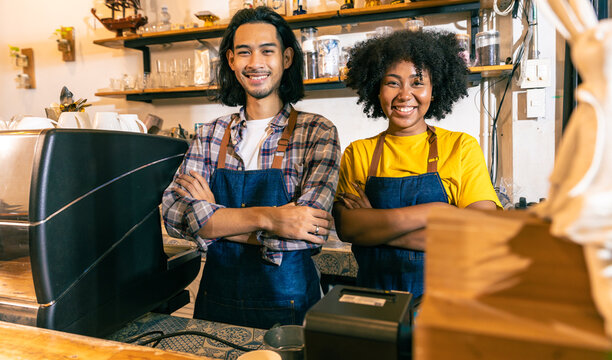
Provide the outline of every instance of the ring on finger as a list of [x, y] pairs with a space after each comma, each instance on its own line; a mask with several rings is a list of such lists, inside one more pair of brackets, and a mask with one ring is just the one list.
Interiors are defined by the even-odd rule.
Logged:
[[314, 234], [317, 235], [319, 234], [319, 226], [317, 225], [315, 225], [316, 227]]

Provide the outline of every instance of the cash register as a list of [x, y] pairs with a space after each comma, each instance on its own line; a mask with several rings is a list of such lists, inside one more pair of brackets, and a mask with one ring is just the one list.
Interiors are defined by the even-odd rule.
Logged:
[[186, 140], [153, 135], [114, 131], [67, 129], [46, 129], [34, 131], [0, 131], [0, 320], [92, 336], [104, 336], [139, 316], [155, 309], [179, 307], [189, 301], [185, 289], [197, 275], [200, 265], [200, 253], [193, 247], [167, 255], [163, 248], [159, 206], [164, 189], [168, 186], [188, 147]]
[[412, 358], [412, 328], [414, 305], [412, 293], [397, 291], [388, 291], [344, 285], [337, 285], [307, 312], [304, 322], [305, 360], [326, 359], [350, 359], [354, 360], [387, 359], [408, 360]]

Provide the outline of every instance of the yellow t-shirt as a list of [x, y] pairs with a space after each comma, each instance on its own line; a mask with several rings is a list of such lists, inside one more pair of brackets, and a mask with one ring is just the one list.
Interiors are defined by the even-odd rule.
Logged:
[[[463, 208], [477, 201], [488, 200], [494, 201], [497, 206], [502, 207], [491, 183], [482, 151], [477, 142], [472, 136], [461, 132], [453, 132], [440, 128], [436, 128], [439, 158], [438, 163], [438, 171], [449, 199], [450, 204]], [[425, 132], [420, 134], [411, 136], [394, 136], [387, 134], [376, 176], [381, 177], [402, 177], [419, 175], [427, 172], [427, 160], [429, 148], [428, 137], [430, 132]], [[378, 137], [378, 135], [373, 137], [356, 141], [350, 144], [343, 153], [340, 169], [340, 175], [337, 193], [357, 193], [350, 183], [355, 182], [366, 183], [367, 175]]]

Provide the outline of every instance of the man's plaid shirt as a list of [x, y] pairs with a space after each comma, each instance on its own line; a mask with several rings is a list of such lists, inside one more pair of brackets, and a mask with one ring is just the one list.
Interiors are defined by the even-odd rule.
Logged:
[[[298, 205], [309, 206], [330, 212], [338, 181], [338, 174], [341, 152], [336, 128], [330, 121], [319, 115], [298, 111], [297, 122], [283, 161], [282, 169], [288, 194], [292, 201]], [[165, 225], [169, 235], [194, 240], [204, 252], [210, 244], [220, 239], [202, 239], [198, 233], [215, 211], [224, 206], [179, 195], [171, 189], [180, 186], [173, 181], [163, 194], [162, 209]], [[220, 143], [232, 115], [228, 115], [201, 126], [184, 159], [175, 176], [194, 170], [201, 174], [209, 183], [217, 165]], [[260, 169], [267, 169], [271, 167], [277, 144], [287, 123], [292, 107], [287, 103], [282, 110], [272, 119], [267, 129], [267, 138], [262, 142], [258, 163]], [[282, 260], [282, 252], [319, 247], [319, 245], [304, 241], [281, 238], [264, 231], [257, 231], [257, 239], [264, 247], [263, 258], [278, 265]], [[245, 109], [241, 108], [238, 120], [231, 125], [231, 135], [226, 157], [226, 168], [233, 170], [244, 170], [244, 162], [236, 152], [240, 147], [246, 123]]]

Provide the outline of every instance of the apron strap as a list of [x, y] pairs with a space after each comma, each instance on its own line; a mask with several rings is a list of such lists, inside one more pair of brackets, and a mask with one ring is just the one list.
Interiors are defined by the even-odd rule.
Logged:
[[377, 141], [377, 142], [373, 155], [369, 169], [368, 173], [368, 177], [372, 177], [376, 176], [380, 159], [382, 154], [384, 142], [385, 142], [386, 131], [385, 131], [380, 134], [380, 135]]
[[289, 140], [293, 133], [297, 120], [297, 112], [292, 108], [288, 122], [284, 129], [281, 137], [278, 142], [276, 151], [271, 168], [276, 169], [282, 169], [282, 162], [287, 148], [289, 144]]
[[[428, 141], [430, 145], [429, 150], [427, 162], [427, 173], [437, 172], [438, 155], [437, 136], [435, 132], [435, 128], [433, 126], [427, 125], [427, 129], [429, 130], [431, 134], [429, 137]], [[368, 177], [376, 176], [385, 141], [386, 131], [381, 133], [377, 141], [368, 172]]]
[[[289, 140], [293, 133], [297, 120], [297, 112], [292, 108], [287, 126], [284, 129], [281, 138], [279, 139], [276, 151], [271, 168], [277, 169], [281, 169], [284, 156], [289, 143]], [[231, 126], [233, 122], [237, 117], [237, 115], [233, 114], [229, 123], [225, 130], [220, 146], [217, 164], [217, 169], [225, 168], [225, 160], [231, 132]]]
[[217, 169], [225, 168], [226, 154], [231, 132], [231, 126], [233, 122], [237, 117], [237, 115], [233, 114], [225, 130], [224, 135], [221, 142], [219, 152], [217, 163]]
[[428, 140], [430, 145], [429, 148], [428, 160], [427, 171], [429, 173], [433, 173], [438, 171], [438, 166], [437, 166], [439, 158], [438, 155], [437, 137], [434, 126], [427, 125], [428, 129], [431, 133], [431, 134]]

